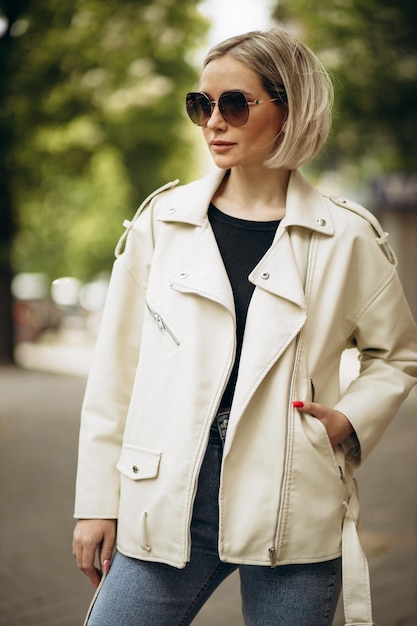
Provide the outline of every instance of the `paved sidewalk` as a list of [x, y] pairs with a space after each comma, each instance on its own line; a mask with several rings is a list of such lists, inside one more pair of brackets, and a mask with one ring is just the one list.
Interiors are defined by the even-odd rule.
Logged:
[[[86, 578], [78, 572], [71, 554], [72, 509], [79, 413], [85, 382], [84, 376], [57, 375], [3, 366], [0, 370], [0, 469], [2, 495], [0, 515], [1, 560], [0, 565], [0, 626], [80, 626], [93, 591]], [[370, 561], [375, 620], [379, 626], [415, 626], [417, 622], [417, 541], [416, 537], [417, 519], [416, 487], [417, 465], [417, 393], [413, 392], [377, 449], [358, 473], [362, 503], [362, 538]], [[213, 596], [195, 621], [196, 626], [242, 626], [237, 576], [232, 576]], [[334, 626], [342, 626], [343, 622], [339, 614]]]

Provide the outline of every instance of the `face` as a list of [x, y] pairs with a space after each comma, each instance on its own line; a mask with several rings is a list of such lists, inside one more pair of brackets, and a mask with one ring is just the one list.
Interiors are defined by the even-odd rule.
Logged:
[[[262, 166], [266, 159], [270, 157], [276, 146], [277, 138], [286, 117], [286, 106], [277, 106], [277, 102], [263, 102], [262, 104], [249, 106], [249, 117], [247, 123], [242, 126], [235, 127], [225, 122], [216, 104], [207, 125], [201, 128], [215, 164], [222, 169], [228, 169], [234, 167]], [[259, 76], [244, 63], [229, 56], [224, 56], [209, 63], [204, 69], [201, 76], [199, 90], [207, 94], [210, 100], [217, 101], [223, 92], [234, 90], [238, 90], [244, 93], [248, 101], [263, 100], [270, 100], [271, 96], [263, 87]]]

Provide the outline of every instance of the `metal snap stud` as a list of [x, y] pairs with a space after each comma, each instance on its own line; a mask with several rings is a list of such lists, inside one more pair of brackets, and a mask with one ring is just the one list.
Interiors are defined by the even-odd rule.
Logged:
[[175, 213], [176, 210], [175, 207], [170, 207], [167, 212], [169, 213], [167, 214], [171, 214]]
[[188, 273], [186, 272], [182, 272], [178, 275], [180, 279], [184, 279], [188, 277]]
[[261, 277], [261, 278], [266, 280], [266, 278], [267, 280], [270, 276], [269, 272], [265, 271], [266, 272], [262, 272]]
[[132, 469], [133, 473], [137, 474], [139, 472], [139, 468], [135, 463], [132, 467]]
[[326, 226], [326, 220], [323, 218], [319, 218], [315, 220], [318, 225], [323, 227]]

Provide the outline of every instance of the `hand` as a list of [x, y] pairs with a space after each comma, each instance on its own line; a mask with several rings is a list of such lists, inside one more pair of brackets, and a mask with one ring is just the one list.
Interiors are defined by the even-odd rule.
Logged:
[[308, 413], [322, 422], [325, 427], [332, 446], [334, 448], [345, 440], [354, 430], [351, 424], [345, 415], [338, 411], [314, 402], [309, 402], [295, 401], [292, 405], [301, 412]]
[[[77, 565], [80, 570], [89, 577], [94, 587], [97, 588], [102, 576], [102, 572], [106, 573], [110, 567], [112, 552], [116, 536], [116, 520], [112, 519], [82, 519], [77, 522], [74, 530], [73, 539], [73, 554], [77, 561]], [[95, 566], [96, 553], [99, 560], [100, 568]]]

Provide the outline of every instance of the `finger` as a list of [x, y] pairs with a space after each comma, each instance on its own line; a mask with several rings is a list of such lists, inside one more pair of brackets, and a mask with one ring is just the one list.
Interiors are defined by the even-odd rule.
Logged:
[[95, 567], [94, 563], [97, 546], [82, 543], [75, 535], [73, 545], [73, 553], [77, 562], [77, 566], [83, 573], [89, 577], [94, 587], [97, 587], [101, 578], [101, 573], [99, 569]]
[[77, 565], [80, 571], [88, 577], [96, 589], [101, 579], [102, 575], [101, 571], [94, 565], [94, 554], [93, 557], [88, 556], [88, 551], [81, 551], [83, 552], [78, 551], [74, 556], [76, 557], [77, 561]]
[[91, 557], [90, 551], [83, 551], [83, 556], [81, 565], [80, 570], [88, 577], [95, 588], [97, 588], [100, 582], [102, 576], [102, 572], [94, 565], [95, 551]]
[[319, 404], [307, 401], [295, 401], [291, 404], [301, 412], [309, 413], [314, 416], [319, 416], [322, 412], [323, 407]]
[[107, 573], [110, 567], [113, 549], [114, 544], [115, 540], [115, 532], [107, 532], [104, 536], [100, 554], [100, 560], [103, 571]]

